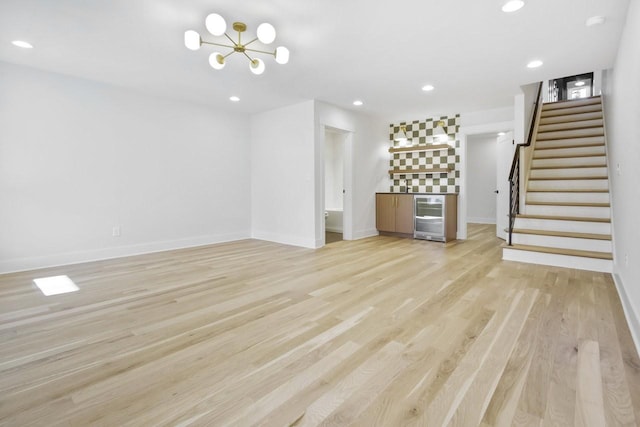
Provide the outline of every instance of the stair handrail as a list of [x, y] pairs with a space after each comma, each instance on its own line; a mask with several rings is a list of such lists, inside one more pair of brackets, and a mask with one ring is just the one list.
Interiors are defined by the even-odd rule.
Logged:
[[524, 143], [517, 144], [514, 155], [509, 176], [510, 189], [509, 194], [509, 216], [508, 239], [508, 245], [512, 247], [512, 236], [516, 217], [519, 213], [520, 185], [520, 147], [529, 147], [532, 143], [537, 117], [541, 108], [541, 99], [543, 82], [541, 80], [538, 87], [537, 96], [530, 124], [528, 137], [526, 142]]

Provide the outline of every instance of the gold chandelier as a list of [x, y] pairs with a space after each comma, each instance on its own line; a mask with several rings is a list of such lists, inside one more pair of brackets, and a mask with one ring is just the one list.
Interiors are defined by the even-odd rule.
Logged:
[[225, 36], [232, 44], [227, 44], [214, 42], [204, 41], [198, 32], [191, 30], [186, 31], [184, 37], [185, 46], [191, 50], [197, 50], [204, 44], [228, 48], [233, 50], [225, 54], [218, 52], [213, 52], [209, 57], [209, 63], [211, 67], [217, 70], [221, 70], [226, 64], [226, 58], [235, 53], [240, 53], [248, 58], [251, 72], [258, 75], [263, 73], [265, 69], [265, 64], [263, 60], [258, 58], [252, 58], [248, 52], [273, 55], [277, 63], [282, 64], [286, 64], [289, 59], [289, 51], [286, 47], [280, 46], [273, 51], [264, 50], [249, 48], [248, 46], [257, 41], [267, 45], [271, 44], [275, 40], [276, 34], [275, 28], [270, 23], [262, 23], [257, 27], [256, 37], [247, 42], [242, 42], [242, 35], [247, 29], [246, 24], [239, 22], [234, 22], [232, 26], [233, 30], [237, 32], [237, 41], [233, 39], [230, 35], [226, 33], [227, 25], [223, 17], [215, 13], [207, 16], [205, 23], [206, 28], [213, 36]]

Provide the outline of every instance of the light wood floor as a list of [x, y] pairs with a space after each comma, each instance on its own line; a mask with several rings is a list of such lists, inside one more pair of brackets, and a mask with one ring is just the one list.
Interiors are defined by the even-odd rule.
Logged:
[[[610, 275], [501, 261], [500, 243], [491, 226], [470, 226], [470, 240], [446, 244], [388, 237], [338, 242], [316, 251], [251, 240], [200, 248], [0, 276], [0, 424], [14, 426], [97, 425], [120, 426], [255, 425], [283, 426], [338, 425], [376, 426], [511, 425], [637, 425], [640, 420], [640, 364]], [[81, 287], [77, 293], [45, 297], [30, 283], [33, 277], [67, 274]]]

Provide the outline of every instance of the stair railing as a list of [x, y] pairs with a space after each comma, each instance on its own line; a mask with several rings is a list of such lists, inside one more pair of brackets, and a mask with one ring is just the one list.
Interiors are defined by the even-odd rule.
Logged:
[[509, 210], [508, 245], [512, 247], [512, 235], [516, 217], [520, 212], [520, 148], [530, 146], [532, 142], [535, 125], [541, 106], [542, 82], [540, 82], [538, 87], [537, 96], [530, 125], [528, 137], [526, 143], [517, 144], [514, 155], [509, 176], [510, 189], [509, 194]]

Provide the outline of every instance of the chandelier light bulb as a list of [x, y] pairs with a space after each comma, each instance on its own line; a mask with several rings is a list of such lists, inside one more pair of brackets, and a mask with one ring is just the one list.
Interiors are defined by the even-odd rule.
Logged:
[[216, 36], [220, 36], [224, 34], [226, 30], [227, 25], [223, 17], [218, 14], [213, 13], [207, 16], [205, 21], [205, 25], [207, 29], [212, 35]]
[[258, 26], [257, 31], [257, 36], [260, 42], [264, 44], [270, 44], [274, 41], [276, 37], [276, 33], [275, 29], [271, 24], [267, 23], [263, 23]]
[[290, 54], [289, 50], [285, 47], [283, 46], [279, 46], [281, 47], [276, 48], [275, 55], [275, 59], [278, 64], [284, 64], [288, 63]]
[[265, 65], [264, 63], [261, 59], [258, 58], [254, 59], [250, 62], [250, 69], [252, 73], [258, 75], [262, 74], [265, 70]]
[[225, 64], [225, 59], [223, 55], [218, 52], [213, 52], [209, 57], [209, 63], [211, 67], [217, 70], [220, 70], [224, 68]]
[[185, 45], [188, 49], [193, 50], [197, 50], [200, 48], [201, 44], [201, 38], [198, 32], [191, 30], [189, 30], [185, 32], [184, 39]]

